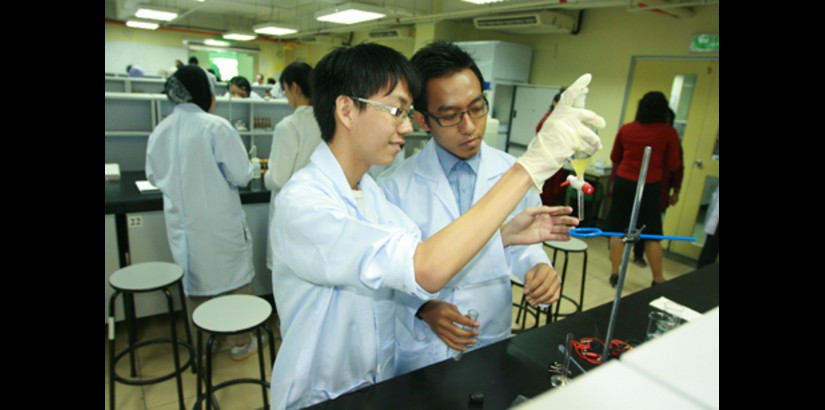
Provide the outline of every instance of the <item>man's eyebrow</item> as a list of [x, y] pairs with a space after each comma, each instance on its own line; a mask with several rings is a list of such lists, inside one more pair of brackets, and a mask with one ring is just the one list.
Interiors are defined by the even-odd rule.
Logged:
[[[441, 105], [437, 110], [437, 112], [441, 112], [453, 110], [460, 110], [461, 108], [456, 106], [446, 105]], [[472, 100], [467, 106], [468, 107], [473, 105], [480, 100], [484, 99], [483, 95], [481, 95]]]

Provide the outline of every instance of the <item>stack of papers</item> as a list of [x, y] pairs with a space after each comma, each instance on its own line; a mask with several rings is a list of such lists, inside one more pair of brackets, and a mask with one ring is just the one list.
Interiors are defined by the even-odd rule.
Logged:
[[121, 175], [120, 172], [119, 164], [115, 163], [105, 163], [105, 180], [119, 180]]
[[692, 309], [677, 303], [663, 296], [650, 302], [649, 305], [668, 313], [679, 317], [688, 322], [702, 317], [702, 314], [699, 313]]
[[146, 180], [142, 180], [140, 181], [136, 181], [135, 183], [140, 193], [149, 193], [160, 192], [158, 188]]

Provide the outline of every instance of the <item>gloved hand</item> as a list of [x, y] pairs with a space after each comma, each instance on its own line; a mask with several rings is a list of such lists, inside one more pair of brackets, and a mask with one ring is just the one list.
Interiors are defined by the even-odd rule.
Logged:
[[[605, 120], [594, 112], [583, 108], [585, 95], [588, 91], [587, 86], [592, 78], [591, 74], [584, 74], [565, 90], [551, 115], [547, 118], [538, 134], [530, 143], [525, 153], [517, 160], [530, 174], [537, 189], [540, 193], [544, 181], [549, 178], [562, 168], [563, 162], [575, 152], [584, 152], [590, 155], [603, 147], [599, 138], [587, 125], [597, 128], [605, 128]], [[580, 107], [573, 107], [577, 99], [579, 103]]]

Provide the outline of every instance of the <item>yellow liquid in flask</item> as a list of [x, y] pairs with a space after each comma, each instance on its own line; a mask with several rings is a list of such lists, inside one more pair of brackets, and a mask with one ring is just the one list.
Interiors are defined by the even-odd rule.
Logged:
[[570, 161], [573, 168], [579, 180], [584, 180], [585, 171], [589, 163], [590, 158], [586, 158], [584, 159], [571, 159]]

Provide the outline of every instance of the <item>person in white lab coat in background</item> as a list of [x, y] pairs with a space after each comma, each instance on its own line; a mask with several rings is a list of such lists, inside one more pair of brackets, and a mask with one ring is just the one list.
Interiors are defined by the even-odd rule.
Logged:
[[[398, 166], [385, 171], [378, 180], [389, 201], [400, 207], [421, 229], [423, 239], [427, 239], [463, 214], [488, 191], [515, 162], [516, 158], [483, 142], [489, 106], [482, 92], [483, 76], [471, 56], [454, 43], [436, 41], [417, 51], [410, 61], [422, 76], [423, 91], [415, 101], [416, 120], [421, 128], [431, 133], [432, 137], [421, 151]], [[397, 363], [399, 375], [451, 357], [471, 345], [476, 348], [507, 338], [511, 335], [512, 307], [511, 274], [521, 278], [527, 300], [542, 299], [548, 304], [559, 300], [560, 282], [541, 244], [526, 246], [508, 246], [502, 242], [502, 236], [497, 232], [476, 256], [431, 300], [427, 301], [398, 292], [398, 318], [403, 325], [397, 328], [399, 347]], [[541, 200], [534, 190], [524, 196], [507, 219], [529, 208], [541, 205]], [[465, 330], [457, 326], [472, 326], [472, 320], [464, 316], [470, 308], [479, 312], [477, 331]]]
[[[311, 89], [309, 80], [312, 68], [308, 63], [296, 61], [288, 65], [280, 75], [280, 83], [285, 92], [288, 103], [295, 111], [280, 121], [275, 127], [272, 140], [271, 151], [268, 161], [268, 168], [264, 179], [266, 188], [271, 191], [271, 198], [269, 214], [270, 224], [273, 218], [276, 197], [280, 190], [295, 172], [303, 167], [309, 162], [310, 156], [321, 141], [321, 132], [314, 115], [314, 111], [311, 105]], [[272, 269], [271, 247], [267, 245], [267, 268]]]
[[[593, 151], [602, 147], [596, 135], [582, 124], [582, 120], [601, 127], [604, 120], [589, 111], [569, 108], [538, 135], [542, 141], [530, 146], [524, 156], [466, 214], [423, 242], [419, 228], [397, 207], [389, 202], [367, 171], [371, 165], [389, 164], [402, 147], [405, 135], [411, 132], [412, 101], [420, 89], [418, 77], [408, 60], [397, 51], [378, 44], [366, 43], [332, 50], [315, 67], [311, 80], [313, 105], [323, 139], [304, 168], [294, 174], [277, 196], [274, 221], [270, 226], [273, 255], [273, 285], [283, 339], [271, 376], [272, 409], [302, 408], [381, 381], [394, 376], [396, 350], [394, 292], [403, 292], [425, 299], [431, 298], [468, 262], [499, 229], [507, 229], [508, 239], [514, 243], [535, 243], [549, 238], [564, 239], [576, 218], [554, 215], [546, 208], [507, 224], [513, 228], [502, 228], [505, 219], [530, 187], [540, 187], [544, 180], [560, 169], [564, 159], [576, 150]], [[586, 93], [587, 76], [574, 89]], [[570, 108], [575, 92], [561, 103]]]
[[[188, 311], [191, 316], [197, 306], [215, 296], [227, 294], [250, 294], [254, 275], [251, 238], [237, 188], [246, 185], [252, 177], [252, 167], [238, 132], [223, 118], [211, 114], [215, 101], [214, 92], [204, 70], [198, 66], [188, 65], [180, 68], [167, 81], [165, 89], [167, 96], [175, 105], [174, 111], [158, 125], [149, 137], [146, 155], [146, 173], [148, 180], [158, 187], [163, 194], [164, 212], [168, 240], [174, 261], [184, 269], [184, 289]], [[246, 334], [230, 338], [230, 358], [239, 359], [247, 357], [257, 349], [253, 338]]]

